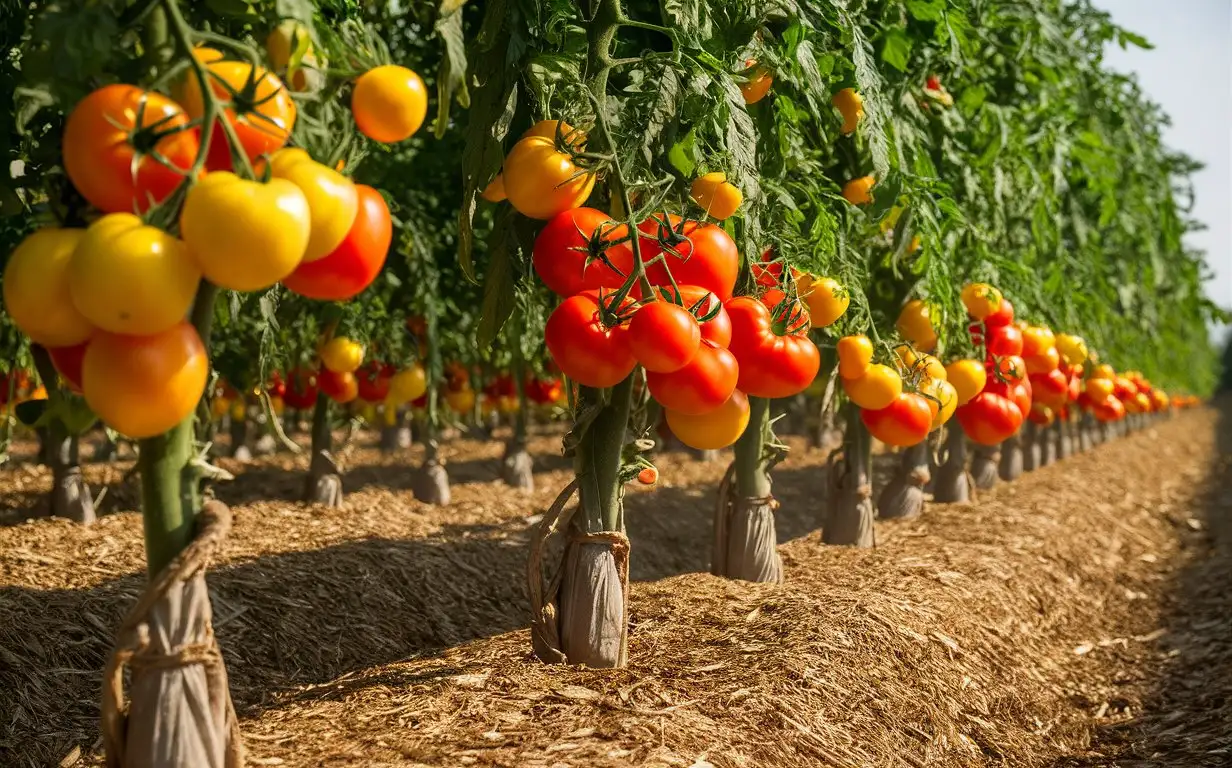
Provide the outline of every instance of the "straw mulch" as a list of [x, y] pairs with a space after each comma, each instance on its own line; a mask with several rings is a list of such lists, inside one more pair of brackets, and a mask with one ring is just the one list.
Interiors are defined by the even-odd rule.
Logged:
[[[1152, 765], [1217, 765], [1209, 751], [1227, 746], [1231, 559], [1222, 525], [1232, 504], [1232, 473], [1217, 455], [1211, 411], [1193, 413], [1025, 477], [968, 505], [929, 506], [922, 521], [879, 525], [876, 551], [822, 548], [815, 535], [825, 455], [800, 448], [777, 472], [786, 585], [750, 585], [705, 576], [713, 490], [724, 468], [671, 454], [658, 460], [665, 481], [656, 491], [631, 490], [628, 505], [634, 579], [629, 669], [585, 672], [531, 661], [522, 575], [529, 527], [569, 477], [559, 458], [536, 477], [540, 489], [526, 497], [495, 481], [500, 445], [458, 441], [449, 469], [462, 479], [450, 509], [432, 509], [410, 500], [408, 464], [417, 452], [386, 459], [364, 450], [353, 453], [346, 508], [329, 512], [295, 503], [303, 460], [275, 459], [252, 466], [218, 496], [235, 505], [236, 527], [224, 558], [209, 574], [217, 627], [253, 765], [303, 766], [564, 766], [1047, 765], [1141, 759]], [[114, 627], [143, 584], [140, 518], [129, 512], [106, 516], [91, 530], [43, 519], [0, 530], [0, 766], [94, 764], [99, 677]], [[539, 457], [556, 449], [547, 436], [531, 445]], [[1210, 690], [1205, 699], [1186, 686], [1206, 676]], [[38, 474], [15, 470], [29, 487]], [[90, 467], [89, 475], [123, 470]]]

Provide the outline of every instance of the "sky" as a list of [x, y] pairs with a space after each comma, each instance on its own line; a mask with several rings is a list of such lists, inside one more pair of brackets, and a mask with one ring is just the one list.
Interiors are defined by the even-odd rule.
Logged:
[[1210, 229], [1188, 235], [1187, 243], [1206, 252], [1206, 258], [1216, 276], [1207, 286], [1208, 295], [1219, 305], [1232, 311], [1232, 0], [1092, 0], [1096, 6], [1111, 13], [1116, 24], [1145, 36], [1154, 46], [1153, 50], [1122, 49], [1114, 43], [1107, 48], [1106, 63], [1116, 70], [1135, 73], [1146, 94], [1171, 117], [1172, 124], [1163, 131], [1168, 146], [1183, 151], [1207, 165], [1193, 177], [1196, 199], [1193, 217], [1205, 223]]

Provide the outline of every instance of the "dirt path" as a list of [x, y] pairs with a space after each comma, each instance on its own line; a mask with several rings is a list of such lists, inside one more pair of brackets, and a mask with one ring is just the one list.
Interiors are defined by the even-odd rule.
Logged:
[[[293, 461], [253, 466], [219, 495], [235, 505], [237, 524], [225, 558], [210, 573], [217, 625], [251, 754], [260, 765], [317, 766], [506, 765], [510, 766], [1085, 765], [1225, 765], [1229, 714], [1229, 514], [1232, 504], [1231, 446], [1217, 455], [1212, 412], [1203, 410], [1032, 474], [969, 505], [930, 506], [921, 522], [880, 524], [875, 552], [821, 548], [815, 534], [825, 456], [801, 448], [777, 475], [787, 585], [775, 587], [728, 582], [705, 575], [712, 492], [724, 467], [669, 456], [660, 461], [665, 487], [629, 494], [634, 579], [631, 668], [617, 672], [575, 671], [530, 662], [522, 578], [528, 525], [568, 478], [564, 463], [545, 459], [536, 493], [524, 497], [496, 482], [497, 443], [454, 446], [455, 507], [437, 511], [409, 500], [409, 459], [357, 455], [347, 509], [327, 512], [288, 502], [299, 490]], [[141, 586], [140, 520], [131, 512], [106, 516], [91, 530], [45, 519], [0, 529], [0, 757], [0, 765], [55, 765], [74, 748], [94, 744], [100, 672], [114, 627]], [[555, 453], [554, 438], [531, 446], [539, 456]], [[275, 501], [242, 503], [260, 494]]]

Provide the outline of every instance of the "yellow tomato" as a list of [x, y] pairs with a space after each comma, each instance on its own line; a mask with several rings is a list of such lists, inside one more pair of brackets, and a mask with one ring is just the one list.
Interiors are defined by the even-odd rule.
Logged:
[[348, 338], [344, 337], [333, 337], [321, 347], [320, 354], [323, 365], [329, 370], [335, 373], [352, 373], [357, 370], [364, 360], [364, 347]]
[[843, 118], [841, 133], [845, 135], [851, 134], [856, 130], [860, 120], [864, 117], [863, 100], [861, 95], [851, 88], [844, 88], [833, 96], [832, 103], [838, 110]]
[[717, 450], [732, 445], [743, 433], [749, 422], [750, 410], [747, 395], [736, 389], [727, 402], [715, 410], [702, 415], [685, 415], [669, 409], [665, 410], [666, 421], [673, 435], [685, 445], [698, 450]]
[[457, 391], [446, 392], [445, 399], [451, 409], [458, 413], [463, 414], [471, 412], [475, 406], [476, 396], [474, 390], [468, 388]]
[[887, 407], [896, 400], [902, 392], [902, 378], [894, 369], [882, 364], [873, 364], [858, 378], [844, 378], [843, 382], [844, 390], [852, 401], [861, 408], [868, 410], [880, 410]]
[[581, 171], [567, 152], [558, 151], [553, 140], [538, 136], [533, 136], [518, 141], [505, 159], [503, 173], [506, 196], [514, 208], [527, 217], [537, 219], [548, 219], [560, 212], [581, 206], [591, 194], [595, 179], [593, 174]]
[[844, 186], [842, 192], [843, 197], [849, 202], [854, 205], [864, 205], [872, 202], [871, 190], [875, 185], [875, 180], [873, 176], [869, 175], [848, 181]]
[[1108, 364], [1099, 364], [1093, 368], [1090, 379], [1107, 379], [1111, 380], [1116, 378], [1116, 373], [1112, 366]]
[[755, 59], [749, 59], [745, 61], [746, 67], [745, 73], [747, 78], [744, 82], [740, 83], [740, 89], [747, 105], [755, 104], [765, 98], [773, 83], [773, 76], [763, 67], [758, 67]]
[[233, 420], [241, 421], [246, 419], [248, 410], [247, 403], [242, 399], [236, 399], [232, 404], [230, 413]]
[[303, 92], [318, 90], [325, 80], [320, 70], [322, 62], [318, 60], [317, 52], [312, 43], [309, 29], [301, 22], [291, 19], [283, 21], [270, 32], [266, 40], [266, 48], [269, 61], [275, 71], [284, 75], [291, 90]]
[[937, 341], [937, 337], [930, 320], [930, 309], [926, 303], [918, 299], [913, 299], [905, 304], [897, 319], [896, 326], [902, 336], [922, 351], [929, 351], [934, 347]]
[[281, 150], [273, 155], [271, 163], [272, 176], [290, 181], [303, 192], [308, 202], [311, 223], [309, 241], [302, 259], [303, 263], [315, 261], [332, 253], [344, 239], [354, 223], [359, 205], [358, 191], [351, 180], [332, 169], [311, 159], [305, 150], [292, 148]]
[[568, 145], [577, 149], [584, 148], [586, 141], [586, 135], [566, 122], [554, 120], [542, 120], [537, 122], [519, 138], [523, 139], [534, 137], [546, 138], [554, 142], [557, 136], [559, 124], [559, 134]]
[[872, 343], [865, 335], [842, 337], [837, 344], [837, 352], [839, 359], [839, 375], [845, 379], [853, 379], [862, 376], [870, 366], [873, 353]]
[[193, 412], [205, 391], [209, 364], [204, 346], [194, 326], [181, 322], [168, 329], [151, 335], [134, 336], [105, 333], [97, 333], [87, 347], [83, 362], [82, 387], [85, 398], [92, 410], [108, 425], [131, 438], [147, 438], [164, 433], [181, 422]]
[[1003, 298], [1001, 292], [991, 285], [984, 283], [974, 283], [963, 287], [961, 294], [961, 299], [969, 315], [976, 320], [982, 320], [994, 313], [1000, 308]]
[[1056, 338], [1056, 347], [1062, 358], [1069, 366], [1084, 363], [1088, 356], [1088, 351], [1086, 343], [1081, 337], [1069, 334], [1059, 334]]
[[797, 290], [808, 306], [812, 327], [818, 328], [827, 327], [839, 319], [849, 307], [850, 297], [842, 286], [833, 278], [804, 274], [797, 279]]
[[73, 304], [80, 313], [95, 326], [111, 333], [149, 335], [166, 331], [183, 320], [195, 297], [201, 274], [184, 243], [164, 231], [146, 225], [135, 214], [115, 213], [101, 217], [88, 227], [69, 260], [68, 281]]
[[743, 200], [742, 192], [731, 183], [727, 182], [725, 174], [721, 172], [714, 172], [703, 175], [694, 181], [691, 188], [690, 196], [708, 215], [720, 220], [726, 219], [737, 211]]
[[987, 379], [987, 374], [985, 368], [979, 361], [971, 359], [964, 359], [952, 362], [945, 367], [947, 381], [953, 385], [957, 398], [957, 405], [964, 405], [984, 389]]
[[22, 241], [10, 256], [4, 271], [3, 298], [5, 308], [17, 327], [33, 341], [47, 347], [75, 346], [87, 340], [93, 331], [93, 326], [76, 308], [71, 299], [68, 273], [71, 257], [86, 230], [48, 227], [35, 232]]
[[1111, 378], [1090, 378], [1085, 383], [1085, 389], [1092, 403], [1098, 405], [1106, 402], [1113, 393], [1115, 388], [1115, 381]]
[[934, 379], [926, 381], [920, 388], [921, 392], [930, 397], [930, 408], [935, 414], [930, 428], [934, 430], [945, 424], [953, 415], [958, 405], [958, 398], [955, 386], [945, 380]]
[[904, 364], [910, 368], [921, 372], [929, 379], [947, 380], [947, 375], [946, 369], [936, 357], [928, 354], [920, 355], [908, 345], [901, 345], [896, 348], [896, 352]]
[[394, 374], [390, 382], [390, 397], [396, 404], [404, 404], [420, 398], [427, 391], [427, 382], [426, 373], [422, 365], [416, 364]]
[[503, 174], [498, 174], [485, 188], [481, 193], [481, 197], [489, 202], [498, 203], [506, 199], [506, 195], [504, 185]]
[[396, 65], [383, 65], [367, 71], [356, 80], [351, 99], [351, 108], [359, 131], [377, 142], [394, 143], [407, 139], [421, 127], [427, 112], [427, 88], [421, 77], [412, 70]]
[[216, 396], [211, 401], [210, 408], [212, 419], [217, 420], [228, 413], [230, 409], [232, 401], [224, 396]]

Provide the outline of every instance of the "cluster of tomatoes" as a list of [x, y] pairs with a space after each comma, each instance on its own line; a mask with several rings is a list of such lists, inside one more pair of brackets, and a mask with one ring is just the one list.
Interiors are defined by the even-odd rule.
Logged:
[[[209, 137], [203, 137], [202, 121], [209, 109], [199, 79], [191, 72], [172, 87], [176, 98], [128, 84], [107, 85], [89, 94], [69, 113], [63, 136], [64, 171], [76, 189], [101, 214], [84, 228], [45, 228], [32, 234], [14, 251], [5, 272], [4, 301], [15, 323], [35, 342], [47, 348], [61, 377], [109, 425], [132, 438], [162, 434], [190, 414], [204, 392], [208, 370], [207, 352], [195, 328], [185, 321], [203, 278], [224, 289], [258, 291], [280, 282], [309, 298], [339, 300], [353, 297], [370, 284], [384, 263], [393, 234], [389, 211], [380, 194], [313, 160], [304, 149], [286, 147], [296, 120], [296, 107], [287, 87], [275, 72], [208, 47], [197, 47], [192, 55], [204, 69], [221, 112]], [[379, 141], [400, 141], [417, 131], [426, 113], [426, 89], [416, 73], [388, 64], [365, 72], [353, 83], [352, 110], [360, 131]], [[189, 175], [193, 177], [172, 233], [148, 224], [139, 216], [170, 200]], [[270, 36], [270, 58], [284, 68], [290, 55], [285, 29]], [[267, 181], [244, 178], [232, 170], [248, 166]], [[336, 382], [338, 397], [344, 397], [355, 382]]]
[[959, 400], [957, 385], [949, 381], [949, 372], [936, 357], [919, 352], [907, 345], [898, 347], [896, 366], [873, 362], [874, 346], [865, 335], [844, 336], [838, 343], [839, 373], [847, 397], [861, 409], [861, 419], [872, 435], [887, 445], [902, 447], [912, 446], [924, 441], [930, 432], [940, 427], [952, 417]]

